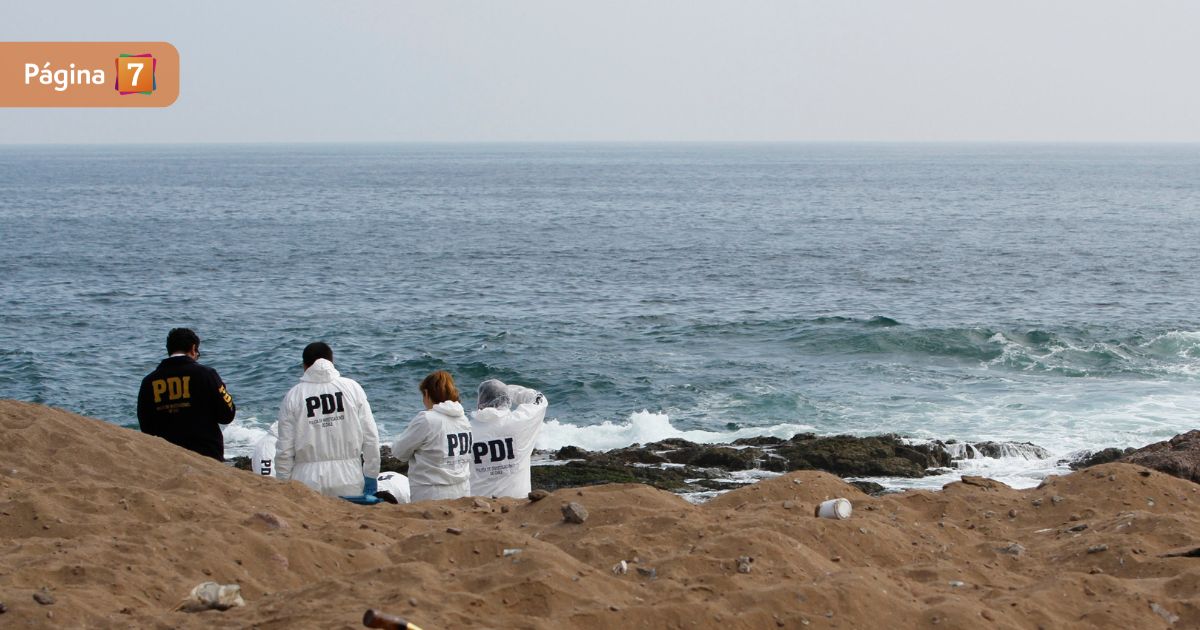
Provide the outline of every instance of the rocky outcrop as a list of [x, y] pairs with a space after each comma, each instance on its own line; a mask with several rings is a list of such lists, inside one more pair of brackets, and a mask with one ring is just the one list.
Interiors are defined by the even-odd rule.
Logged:
[[[759, 449], [751, 447], [738, 448], [725, 445], [701, 445], [688, 443], [672, 450], [661, 451], [661, 455], [668, 461], [672, 463], [705, 468], [718, 468], [731, 471], [757, 468], [757, 462], [762, 459], [764, 453]], [[662, 447], [662, 443], [649, 444], [644, 448], [657, 450]]]
[[[539, 457], [557, 460], [553, 465], [539, 465], [536, 459], [531, 470], [532, 488], [547, 490], [612, 483], [640, 483], [675, 492], [693, 492], [730, 489], [753, 479], [731, 473], [758, 470], [782, 473], [799, 470], [819, 470], [845, 477], [897, 477], [916, 478], [954, 466], [954, 460], [981, 457], [1043, 457], [1049, 454], [1034, 444], [997, 442], [964, 443], [932, 441], [927, 443], [911, 443], [897, 435], [860, 437], [847, 435], [829, 436], [801, 433], [790, 438], [760, 437], [740, 439], [730, 444], [699, 444], [676, 438], [601, 452], [589, 451], [576, 446], [565, 446], [551, 453], [542, 452]], [[381, 471], [393, 471], [407, 474], [407, 463], [394, 459], [388, 446], [381, 446]], [[864, 482], [862, 489], [869, 493], [879, 493], [883, 487]], [[233, 462], [236, 466], [248, 468], [249, 460], [241, 456]]]
[[1139, 449], [1128, 449], [1108, 448], [1089, 454], [1070, 463], [1071, 468], [1077, 470], [1105, 463], [1116, 462], [1135, 464], [1156, 470], [1177, 477], [1200, 483], [1200, 430], [1194, 430], [1176, 436], [1168, 440], [1148, 445]]
[[906, 444], [899, 436], [889, 435], [868, 437], [838, 436], [817, 437], [811, 434], [800, 434], [774, 449], [774, 453], [786, 459], [786, 470], [818, 469], [841, 476], [868, 476], [923, 477], [930, 468], [950, 467], [952, 461], [950, 455], [937, 444]]
[[399, 460], [392, 456], [391, 446], [384, 445], [380, 447], [381, 455], [381, 472], [396, 472], [407, 475], [408, 471], [408, 462]]
[[1035, 459], [1045, 459], [1050, 457], [1051, 453], [1043, 447], [1027, 442], [1001, 442], [993, 441], [971, 442], [960, 442], [952, 440], [944, 443], [940, 443], [953, 459], [1004, 458]]
[[[568, 461], [562, 465], [533, 467], [533, 487], [549, 489], [614, 482], [639, 482], [678, 492], [730, 488], [729, 472], [758, 469], [776, 472], [800, 470], [821, 470], [844, 476], [876, 476], [921, 477], [930, 469], [951, 466], [951, 457], [940, 443], [910, 444], [893, 435], [867, 437], [835, 436], [820, 437], [806, 432], [786, 440], [770, 437], [743, 439], [730, 444], [698, 444], [676, 438], [604, 452], [592, 452], [573, 446], [561, 448], [552, 455], [555, 459]], [[870, 486], [867, 491], [879, 491], [883, 487]]]
[[1200, 483], [1200, 430], [1194, 430], [1177, 436], [1166, 441], [1148, 445], [1123, 457], [1118, 461], [1144, 466], [1174, 476]]
[[1084, 456], [1069, 462], [1069, 467], [1073, 470], [1079, 470], [1093, 466], [1117, 461], [1123, 457], [1132, 453], [1135, 450], [1131, 448], [1120, 449], [1120, 448], [1111, 447], [1085, 454]]
[[628, 464], [608, 458], [605, 453], [598, 453], [587, 461], [569, 461], [563, 464], [531, 466], [531, 484], [533, 488], [551, 491], [566, 488], [615, 483], [639, 483], [674, 492], [690, 492], [702, 490], [706, 487], [702, 482], [715, 477], [715, 473], [690, 467], [672, 467], [666, 468]]

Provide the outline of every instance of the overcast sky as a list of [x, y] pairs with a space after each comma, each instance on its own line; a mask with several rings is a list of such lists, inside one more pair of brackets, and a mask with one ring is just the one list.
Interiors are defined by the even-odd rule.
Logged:
[[1200, 141], [1200, 1], [1010, 0], [788, 0], [597, 0], [261, 1], [153, 2], [128, 6], [113, 2], [43, 0], [0, 4], [0, 40], [169, 40], [182, 54], [182, 88], [177, 104], [164, 110], [0, 109], [0, 143], [113, 142], [135, 129], [143, 142], [482, 141]]

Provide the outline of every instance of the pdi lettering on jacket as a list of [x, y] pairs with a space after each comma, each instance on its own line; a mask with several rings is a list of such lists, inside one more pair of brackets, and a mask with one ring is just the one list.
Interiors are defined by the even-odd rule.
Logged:
[[472, 441], [472, 434], [469, 432], [446, 434], [447, 444], [447, 456], [451, 457], [455, 455], [466, 455], [471, 447]]
[[516, 458], [514, 447], [513, 438], [509, 437], [507, 438], [490, 440], [486, 442], [475, 442], [472, 447], [475, 465], [479, 465], [483, 463], [483, 458], [490, 455], [490, 462], [498, 462], [506, 460], [511, 460]]

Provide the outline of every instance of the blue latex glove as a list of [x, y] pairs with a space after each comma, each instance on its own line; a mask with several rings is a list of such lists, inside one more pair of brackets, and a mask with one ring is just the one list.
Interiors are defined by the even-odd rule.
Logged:
[[368, 477], [364, 477], [363, 495], [370, 496], [375, 494], [378, 490], [378, 483], [376, 478]]
[[342, 499], [361, 505], [372, 505], [384, 502], [384, 501], [373, 495], [360, 495], [356, 496], [341, 496]]

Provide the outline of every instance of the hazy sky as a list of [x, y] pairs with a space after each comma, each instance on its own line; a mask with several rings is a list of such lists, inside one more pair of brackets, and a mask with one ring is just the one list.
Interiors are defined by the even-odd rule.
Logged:
[[461, 141], [815, 141], [848, 140], [919, 141], [993, 140], [1072, 141], [1200, 141], [1200, 1], [860, 0], [595, 0], [265, 1], [154, 2], [141, 4], [44, 0], [0, 4], [0, 40], [166, 40], [178, 47], [183, 65], [181, 95], [174, 106], [161, 110], [0, 109], [0, 143], [118, 142], [136, 128], [138, 140], [157, 142]]

